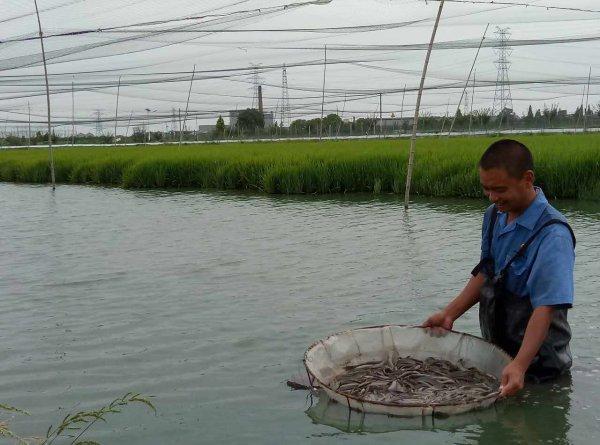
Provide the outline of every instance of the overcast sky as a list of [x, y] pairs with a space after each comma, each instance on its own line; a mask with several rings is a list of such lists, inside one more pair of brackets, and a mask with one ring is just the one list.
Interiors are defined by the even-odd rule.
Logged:
[[[227, 110], [252, 106], [253, 100], [251, 71], [217, 71], [209, 75], [208, 70], [243, 69], [253, 64], [269, 68], [260, 73], [267, 110], [281, 110], [282, 64], [286, 64], [292, 118], [320, 116], [324, 47], [327, 43], [326, 112], [336, 112], [347, 118], [379, 114], [378, 91], [383, 91], [383, 112], [386, 117], [412, 112], [417, 94], [407, 92], [402, 106], [402, 88], [417, 88], [426, 51], [397, 48], [352, 49], [356, 45], [398, 45], [427, 43], [439, 3], [410, 0], [333, 0], [328, 3], [279, 8], [290, 0], [183, 0], [166, 2], [162, 0], [39, 0], [43, 30], [46, 35], [73, 31], [113, 28], [102, 32], [46, 38], [46, 50], [50, 55], [52, 114], [56, 122], [71, 120], [72, 102], [71, 84], [75, 85], [75, 112], [80, 132], [92, 127], [98, 109], [104, 119], [114, 118], [118, 79], [120, 75], [119, 114], [123, 127], [127, 117], [147, 114], [168, 115], [173, 108], [185, 110], [193, 65], [199, 72], [192, 86], [189, 112], [194, 122], [211, 123]], [[480, 40], [489, 22], [488, 39], [493, 39], [496, 26], [510, 27], [511, 39], [519, 40], [588, 37], [600, 36], [600, 13], [550, 10], [529, 7], [446, 3], [436, 41], [471, 40], [466, 49], [437, 49], [433, 51], [426, 85], [460, 85], [466, 80], [477, 49], [472, 43]], [[514, 109], [522, 114], [530, 103], [536, 108], [557, 103], [571, 112], [580, 102], [591, 66], [590, 104], [598, 104], [600, 39], [576, 43], [515, 46], [510, 55], [510, 81], [537, 81], [511, 86]], [[38, 33], [33, 1], [0, 0], [0, 94], [0, 126], [16, 126], [18, 121], [27, 122], [28, 103], [34, 120], [43, 121], [45, 102], [39, 40], [21, 40]], [[474, 109], [492, 107], [497, 69], [493, 61], [498, 57], [493, 48], [482, 48], [476, 64], [476, 81], [491, 83], [475, 90]], [[424, 91], [422, 110], [435, 114], [454, 113], [462, 88], [442, 88]], [[597, 1], [573, 0], [569, 1], [546, 0], [529, 2], [536, 5], [600, 9]], [[315, 32], [277, 30], [354, 27], [361, 29], [327, 29]], [[170, 119], [155, 124], [156, 129], [170, 126]], [[191, 16], [203, 16], [195, 20], [167, 21]], [[388, 25], [388, 29], [366, 28], [370, 25]]]

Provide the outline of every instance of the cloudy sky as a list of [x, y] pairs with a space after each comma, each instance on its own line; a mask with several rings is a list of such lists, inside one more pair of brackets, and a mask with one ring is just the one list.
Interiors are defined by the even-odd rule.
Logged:
[[[415, 0], [336, 0], [319, 2], [274, 0], [38, 0], [48, 57], [53, 120], [69, 132], [73, 101], [78, 131], [93, 130], [99, 113], [105, 130], [113, 131], [117, 94], [119, 88], [119, 128], [153, 115], [155, 129], [170, 128], [172, 110], [184, 112], [194, 70], [188, 113], [190, 122], [201, 124], [212, 123], [219, 114], [253, 105], [253, 66], [257, 66], [259, 81], [263, 85], [265, 108], [281, 114], [282, 66], [286, 64], [291, 119], [320, 116], [324, 62], [324, 45], [328, 45], [327, 56], [325, 112], [337, 112], [345, 118], [379, 115], [379, 91], [385, 117], [412, 114], [425, 53], [439, 2]], [[477, 50], [477, 45], [489, 23], [486, 40], [475, 65], [475, 109], [493, 107], [496, 74], [494, 42], [496, 27], [508, 27], [515, 45], [510, 55], [510, 82], [514, 109], [522, 114], [530, 103], [536, 108], [556, 103], [570, 111], [580, 104], [591, 66], [590, 104], [597, 105], [600, 73], [600, 4], [589, 0], [533, 0], [530, 7], [490, 4], [446, 3], [435, 42], [448, 42], [433, 50], [422, 106], [423, 111], [435, 114], [454, 113]], [[26, 125], [30, 109], [33, 122], [44, 122], [45, 104], [43, 70], [33, 1], [0, 0], [0, 132]], [[552, 10], [540, 6], [569, 6], [583, 11]], [[562, 43], [547, 43], [557, 39], [568, 40]]]

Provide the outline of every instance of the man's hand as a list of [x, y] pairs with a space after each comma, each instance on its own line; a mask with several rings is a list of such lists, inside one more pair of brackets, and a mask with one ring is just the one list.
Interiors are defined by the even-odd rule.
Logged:
[[458, 319], [461, 315], [479, 301], [480, 290], [485, 280], [484, 274], [480, 272], [476, 276], [472, 276], [462, 292], [441, 311], [430, 316], [420, 327], [431, 328], [436, 333], [443, 334], [452, 329], [454, 320]]
[[427, 328], [442, 328], [446, 330], [451, 330], [453, 326], [453, 319], [445, 311], [441, 311], [434, 314], [429, 317], [421, 326]]
[[524, 387], [524, 381], [526, 368], [516, 361], [514, 360], [506, 366], [503, 370], [501, 378], [500, 397], [505, 397], [514, 395]]

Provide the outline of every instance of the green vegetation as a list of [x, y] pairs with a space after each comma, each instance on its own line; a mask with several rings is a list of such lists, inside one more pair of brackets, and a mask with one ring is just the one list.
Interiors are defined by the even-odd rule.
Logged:
[[[403, 194], [409, 140], [344, 140], [340, 141], [218, 144], [186, 146], [179, 149], [175, 146], [113, 148], [63, 148], [55, 150], [56, 178], [59, 183], [111, 185], [135, 188], [249, 189], [283, 194], [368, 192]], [[532, 149], [536, 162], [537, 183], [542, 186], [549, 197], [589, 199], [600, 199], [600, 134], [542, 135], [517, 137]], [[488, 137], [456, 138], [424, 138], [417, 141], [416, 162], [412, 190], [415, 195], [436, 196], [482, 197], [476, 167], [481, 152], [495, 139]], [[0, 181], [44, 183], [49, 181], [48, 151], [41, 149], [0, 151]]]
[[[72, 412], [68, 413], [57, 425], [50, 425], [46, 432], [44, 437], [25, 438], [18, 435], [10, 430], [6, 422], [0, 421], [0, 437], [12, 439], [14, 443], [21, 445], [30, 445], [34, 444], [43, 445], [53, 445], [55, 441], [63, 439], [63, 443], [68, 443], [71, 445], [100, 445], [98, 441], [88, 440], [85, 437], [88, 433], [91, 427], [99, 421], [106, 422], [107, 416], [120, 413], [124, 407], [135, 404], [141, 404], [151, 409], [154, 414], [156, 414], [156, 409], [152, 402], [147, 397], [129, 392], [124, 395], [97, 409], [84, 411]], [[28, 412], [8, 405], [0, 404], [0, 412], [17, 413], [17, 414], [30, 415]]]

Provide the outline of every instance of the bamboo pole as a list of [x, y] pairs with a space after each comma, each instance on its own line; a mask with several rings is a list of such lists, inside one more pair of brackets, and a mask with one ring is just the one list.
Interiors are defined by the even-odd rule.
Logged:
[[469, 134], [471, 134], [472, 122], [473, 111], [475, 92], [476, 73], [476, 69], [473, 73], [472, 91], [471, 98], [470, 108], [469, 119]]
[[133, 110], [130, 113], [127, 126], [125, 138], [129, 137], [128, 136], [128, 133], [130, 128], [131, 118], [132, 118]]
[[379, 138], [382, 138], [383, 136], [383, 125], [382, 106], [382, 94], [380, 91], [379, 96], [379, 102], [380, 120], [380, 131]]
[[72, 126], [71, 145], [74, 146], [75, 136], [75, 111], [74, 90], [74, 76], [73, 74], [72, 85]]
[[28, 148], [32, 147], [31, 146], [31, 113], [30, 104], [28, 100]]
[[55, 169], [54, 164], [52, 143], [51, 120], [51, 113], [50, 102], [49, 85], [45, 53], [42, 29], [41, 24], [37, 2], [37, 0], [34, 0], [38, 25], [42, 54], [44, 70], [46, 90], [47, 107], [48, 141], [49, 152], [50, 160], [51, 180], [52, 184], [52, 189], [55, 190]]
[[441, 0], [432, 33], [425, 60], [422, 73], [415, 109], [411, 139], [407, 172], [404, 208], [408, 209], [413, 168], [414, 166], [414, 156], [416, 137], [421, 99], [428, 65], [439, 22], [444, 4], [444, 0]]
[[477, 50], [467, 78], [457, 106], [457, 108], [448, 133], [448, 136], [450, 136], [454, 126], [461, 104], [466, 91], [468, 87], [468, 83], [470, 79], [476, 63], [480, 50], [485, 39], [486, 34], [489, 27], [489, 22], [485, 29]]
[[[195, 69], [196, 65], [194, 63], [188, 94], [186, 105], [185, 113], [184, 114], [183, 128], [185, 131], [185, 127], [187, 118], [189, 103], [192, 88], [195, 74]], [[180, 131], [179, 148], [181, 148], [182, 141], [182, 137], [181, 124], [180, 125]]]
[[587, 109], [589, 105], [589, 94], [591, 75], [592, 67], [590, 66], [589, 70], [587, 86], [586, 99], [585, 108], [583, 111], [583, 132], [585, 133], [587, 130]]
[[178, 108], [178, 114], [179, 132], [179, 148], [181, 147], [182, 137], [182, 129], [181, 112], [181, 108]]
[[[404, 108], [404, 104], [406, 89], [406, 85], [405, 83], [403, 90], [402, 101], [401, 105], [400, 118], [400, 125], [403, 126], [403, 118]], [[404, 132], [403, 131], [402, 127], [399, 132], [400, 133]]]

